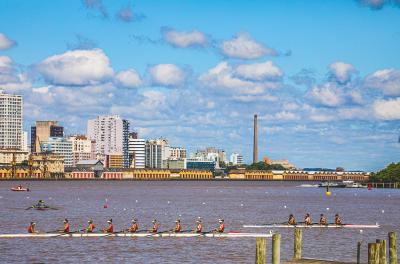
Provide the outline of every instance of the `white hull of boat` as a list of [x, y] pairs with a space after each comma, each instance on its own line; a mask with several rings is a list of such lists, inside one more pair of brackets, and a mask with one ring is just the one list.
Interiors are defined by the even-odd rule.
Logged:
[[115, 233], [111, 234], [103, 233], [73, 233], [69, 234], [55, 233], [46, 233], [24, 234], [0, 234], [0, 238], [56, 238], [77, 238], [100, 237], [164, 237], [183, 237], [187, 238], [196, 237], [219, 238], [243, 238], [247, 237], [249, 238], [266, 237], [271, 237], [273, 234], [261, 233], [241, 233], [237, 232], [221, 233], [206, 233], [202, 234], [192, 233], [165, 233], [158, 233], [154, 234], [148, 233]]
[[337, 225], [332, 224], [328, 225], [326, 225], [312, 224], [314, 225], [243, 225], [243, 227], [248, 228], [354, 228], [358, 229], [367, 228], [377, 228], [381, 227], [377, 224], [373, 225], [351, 224]]

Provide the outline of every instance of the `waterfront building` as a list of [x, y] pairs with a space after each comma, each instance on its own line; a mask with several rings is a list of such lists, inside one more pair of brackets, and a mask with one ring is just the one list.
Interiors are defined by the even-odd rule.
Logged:
[[188, 170], [203, 170], [210, 171], [214, 172], [216, 168], [216, 162], [214, 161], [209, 161], [205, 160], [205, 161], [193, 159], [188, 159], [186, 162], [186, 166]]
[[186, 169], [186, 159], [179, 158], [181, 159], [174, 158], [170, 158], [166, 160], [163, 160], [163, 168], [170, 169], [181, 170]]
[[29, 155], [28, 151], [24, 151], [16, 149], [0, 149], [0, 165], [12, 165], [14, 162], [14, 165], [23, 163], [23, 162], [28, 160], [29, 159]]
[[201, 161], [214, 161], [216, 165], [216, 168], [220, 168], [220, 164], [223, 163], [227, 163], [226, 153], [224, 150], [215, 148], [213, 147], [209, 147], [203, 150], [199, 150], [193, 155], [191, 155], [191, 159], [195, 159]]
[[22, 139], [23, 135], [22, 131], [23, 123], [23, 99], [21, 95], [5, 94], [0, 88], [0, 149], [22, 149]]
[[296, 168], [295, 165], [291, 164], [287, 159], [279, 160], [272, 160], [265, 156], [263, 159], [264, 163], [266, 163], [268, 165], [280, 165], [284, 168], [288, 170], [294, 170]]
[[141, 169], [145, 168], [146, 162], [145, 164], [146, 156], [146, 140], [144, 139], [140, 139], [132, 137], [130, 137], [129, 140], [129, 145], [130, 167], [133, 168]]
[[129, 121], [121, 118], [117, 115], [106, 115], [104, 116], [98, 116], [96, 119], [88, 120], [87, 131], [87, 136], [92, 140], [96, 141], [96, 151], [102, 161], [105, 161], [107, 155], [111, 153], [122, 153], [123, 157], [123, 167], [129, 167]]
[[43, 172], [39, 167], [35, 166], [25, 166], [27, 165], [22, 166], [18, 166], [14, 168], [10, 166], [4, 166], [0, 165], [0, 179], [28, 179], [35, 178], [33, 179], [43, 178]]
[[242, 165], [243, 163], [243, 156], [241, 154], [237, 153], [232, 153], [230, 157], [230, 163], [233, 165]]
[[69, 167], [73, 166], [73, 147], [72, 142], [64, 138], [56, 137], [50, 137], [49, 139], [45, 141], [41, 141], [41, 152], [50, 153], [56, 154], [64, 158], [64, 166]]
[[175, 159], [185, 159], [186, 157], [186, 149], [181, 147], [170, 147], [170, 158]]
[[43, 178], [63, 178], [64, 176], [64, 159], [65, 158], [60, 155], [52, 153], [48, 153], [47, 152], [43, 153], [34, 153], [30, 155], [30, 159], [31, 167], [35, 168], [36, 166], [41, 172], [40, 177]]
[[79, 161], [96, 159], [95, 145], [95, 141], [89, 139], [85, 136], [81, 135], [73, 135], [75, 136], [70, 136], [66, 139], [72, 143], [72, 166], [76, 166], [76, 165]]
[[62, 138], [64, 135], [64, 129], [62, 126], [58, 125], [58, 121], [36, 121], [36, 125], [31, 127], [31, 153], [39, 153], [41, 150], [41, 144], [46, 141], [48, 141], [50, 137], [57, 137]]
[[105, 166], [107, 168], [123, 168], [124, 166], [124, 157], [122, 153], [110, 153], [106, 155]]
[[168, 141], [165, 139], [159, 138], [161, 139], [157, 139], [151, 140], [146, 141], [146, 152], [145, 150], [146, 157], [145, 161], [146, 165], [146, 168], [155, 168], [159, 169], [164, 168], [163, 165], [163, 161], [168, 159], [170, 156], [170, 148], [168, 144]]

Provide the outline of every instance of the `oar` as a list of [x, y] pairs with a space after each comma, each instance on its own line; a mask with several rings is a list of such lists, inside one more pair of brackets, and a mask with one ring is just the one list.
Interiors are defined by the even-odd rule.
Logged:
[[35, 206], [31, 206], [25, 209], [26, 210], [27, 210], [35, 208]]

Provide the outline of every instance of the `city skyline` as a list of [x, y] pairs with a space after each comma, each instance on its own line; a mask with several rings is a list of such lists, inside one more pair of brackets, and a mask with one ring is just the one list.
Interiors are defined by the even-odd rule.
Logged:
[[[268, 1], [245, 3], [223, 1], [202, 3], [170, 1], [130, 2], [88, 0], [51, 3], [44, 1], [18, 2], [0, 2], [0, 74], [0, 87], [8, 93], [22, 94], [24, 99], [24, 130], [28, 132], [37, 120], [58, 120], [69, 134], [86, 134], [86, 121], [100, 115], [118, 115], [130, 121], [132, 127], [143, 139], [165, 137], [175, 145], [186, 147], [190, 152], [210, 146], [243, 154], [246, 164], [252, 161], [253, 127], [253, 115], [258, 114], [258, 159], [267, 156], [273, 159], [287, 159], [299, 167], [344, 167], [350, 170], [378, 170], [399, 158], [400, 77], [398, 45], [400, 41], [399, 22], [400, 7], [394, 1], [337, 1], [308, 3], [306, 7], [301, 4], [305, 1]], [[220, 20], [220, 12], [224, 12], [224, 20]]]

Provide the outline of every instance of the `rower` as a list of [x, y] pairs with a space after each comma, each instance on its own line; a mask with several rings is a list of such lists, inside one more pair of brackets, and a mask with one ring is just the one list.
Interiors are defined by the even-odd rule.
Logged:
[[319, 225], [325, 225], [329, 224], [327, 222], [327, 218], [323, 215], [325, 214], [320, 214]]
[[225, 232], [224, 231], [224, 219], [219, 219], [219, 225], [217, 229], [214, 231], [221, 233]]
[[46, 206], [43, 200], [39, 200], [37, 204], [36, 203], [35, 207], [43, 208], [47, 207]]
[[202, 229], [203, 227], [201, 219], [199, 219], [195, 222], [197, 223], [195, 232], [198, 233], [202, 233]]
[[107, 221], [108, 225], [107, 229], [104, 229], [103, 232], [108, 233], [113, 233], [113, 228], [112, 219], [110, 219]]
[[311, 217], [309, 213], [308, 212], [305, 216], [304, 220], [304, 224], [307, 225], [312, 225], [312, 222]]
[[157, 233], [158, 231], [159, 226], [160, 226], [156, 219], [155, 218], [152, 222], [153, 226], [151, 230], [152, 233]]
[[178, 219], [175, 221], [175, 225], [174, 232], [177, 233], [181, 232], [181, 224], [180, 219]]
[[95, 225], [94, 225], [92, 220], [89, 220], [88, 223], [89, 224], [86, 230], [87, 233], [93, 233], [94, 229], [95, 229]]
[[340, 216], [338, 215], [340, 214], [336, 214], [335, 217], [335, 225], [342, 225], [342, 220]]
[[297, 223], [295, 218], [293, 214], [290, 214], [288, 222], [288, 225], [296, 225]]
[[36, 223], [34, 222], [30, 222], [30, 224], [28, 228], [28, 233], [38, 233], [35, 229]]
[[64, 219], [63, 224], [64, 222], [64, 226], [62, 232], [65, 233], [69, 233], [70, 231], [70, 227], [68, 219]]
[[128, 231], [132, 233], [133, 233], [137, 232], [139, 227], [137, 221], [136, 217], [135, 219], [132, 220], [131, 223], [132, 221], [132, 226], [130, 227]]

